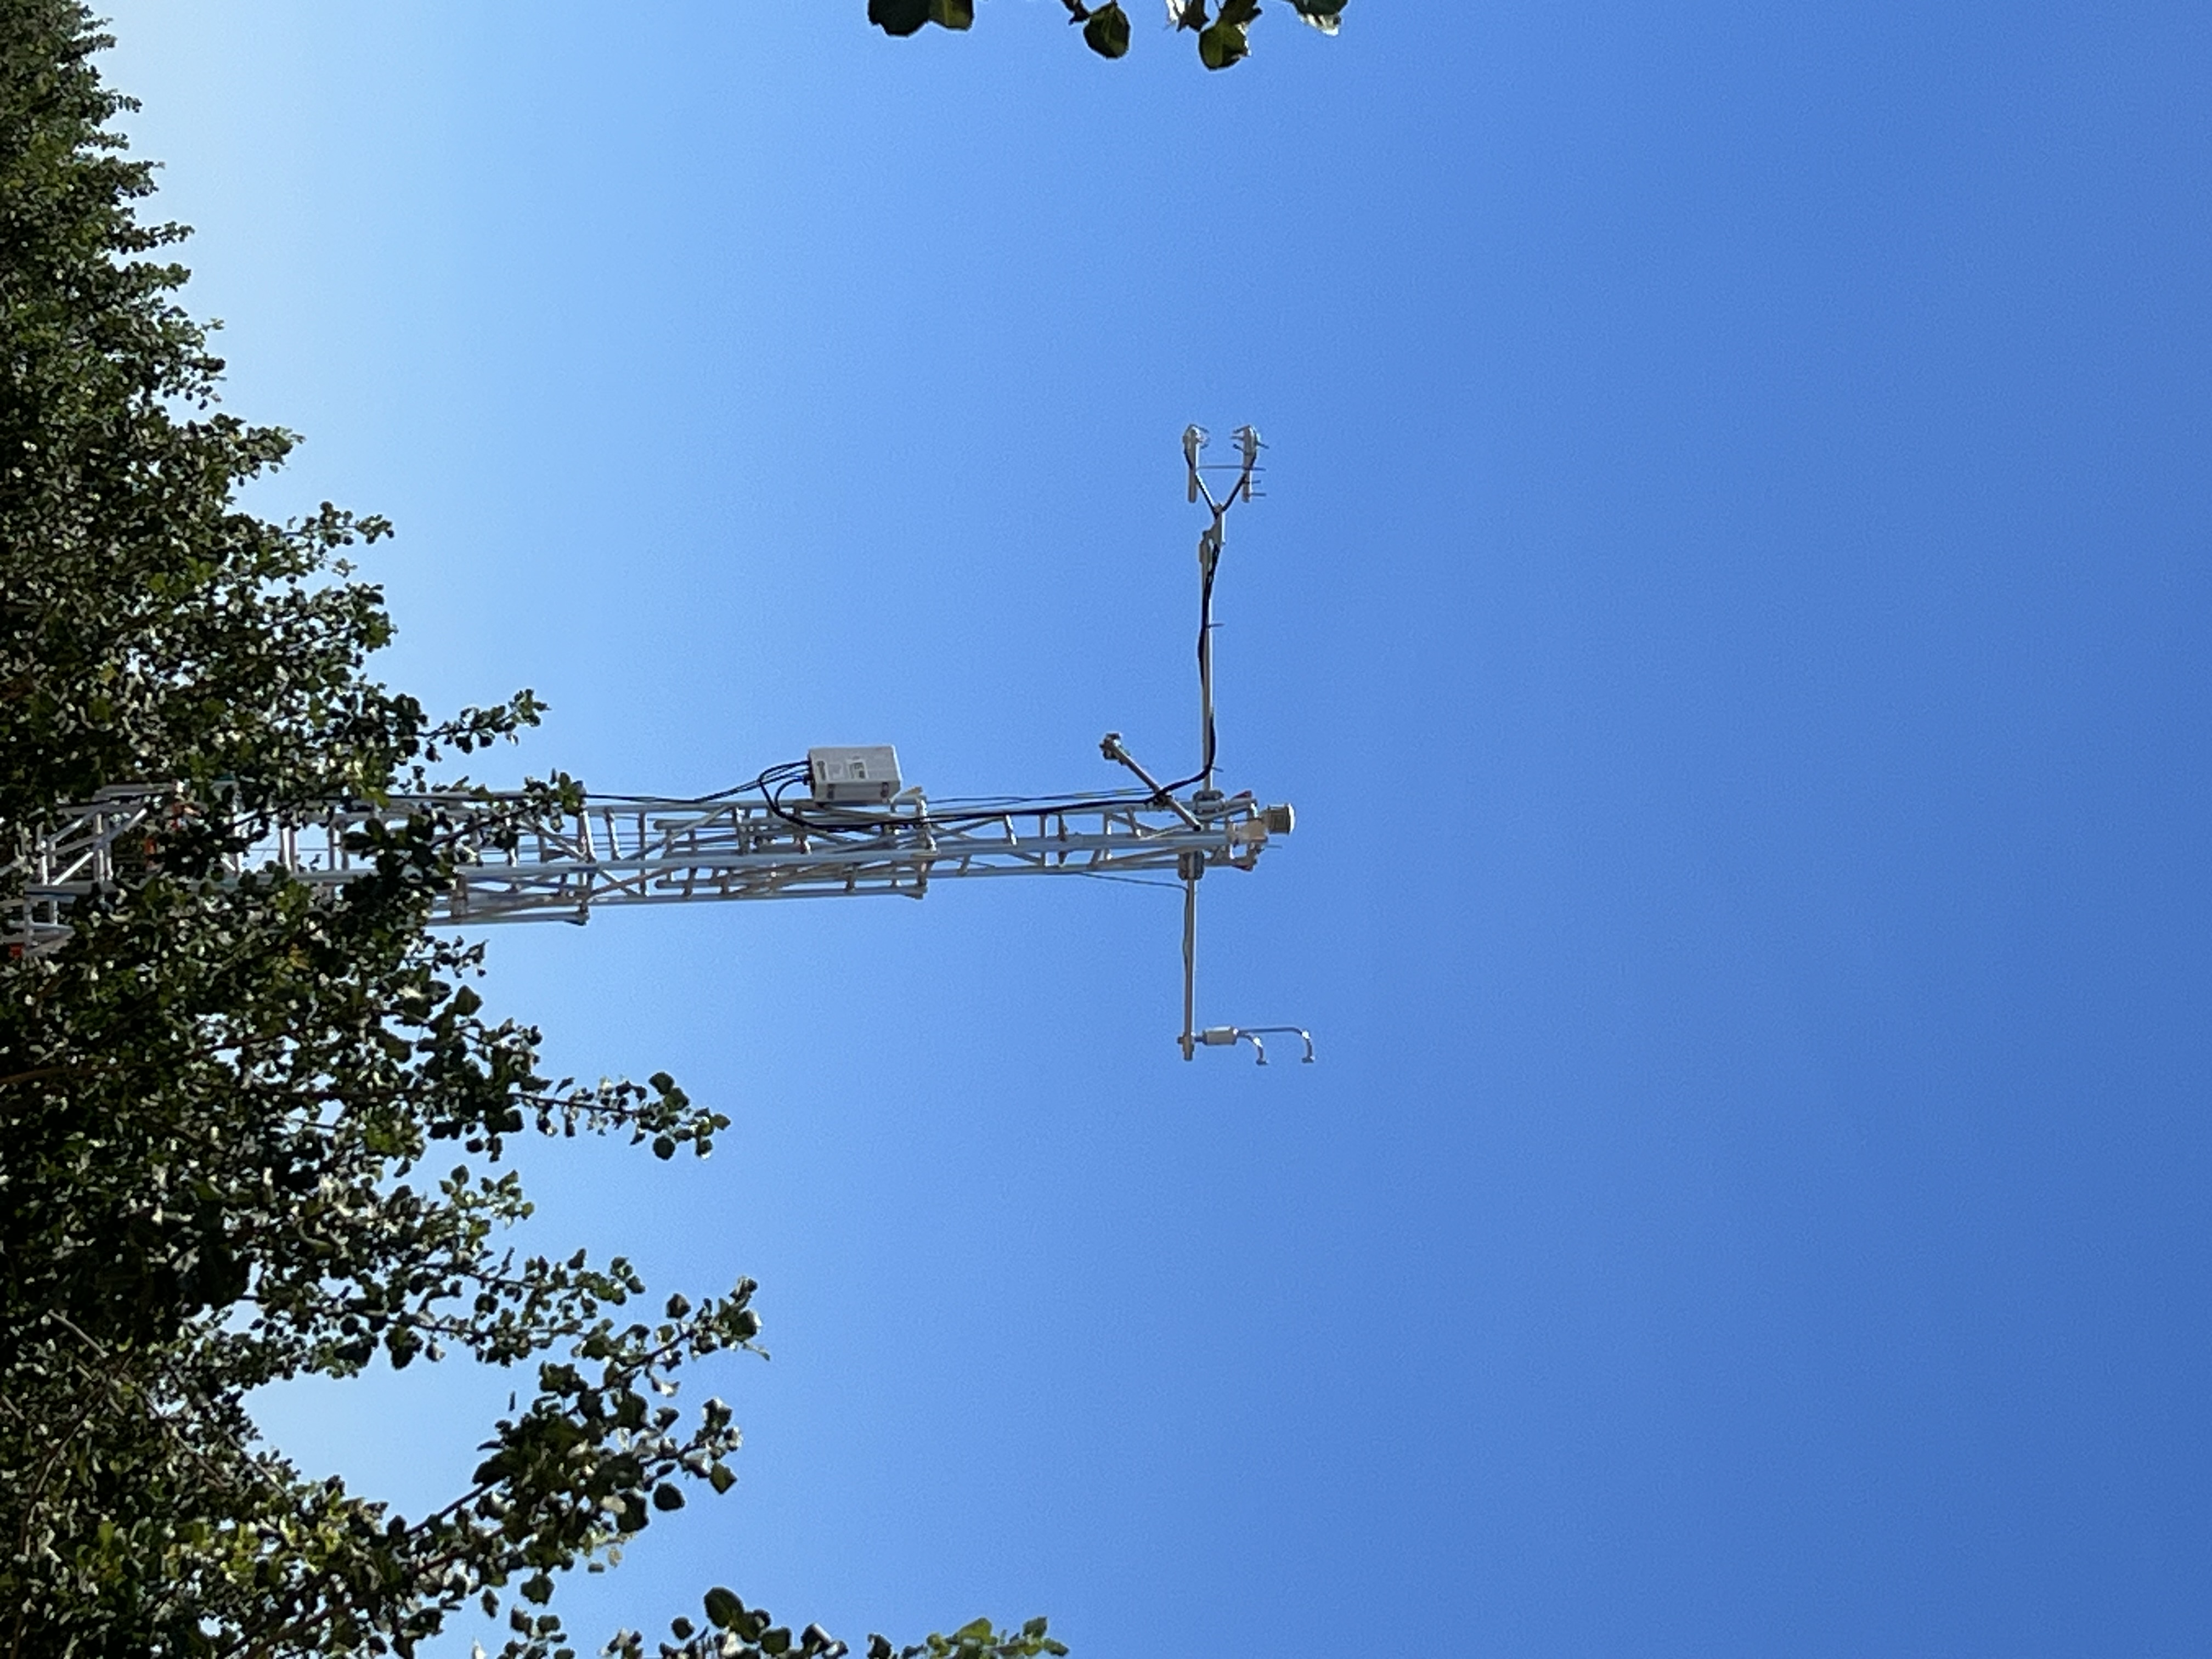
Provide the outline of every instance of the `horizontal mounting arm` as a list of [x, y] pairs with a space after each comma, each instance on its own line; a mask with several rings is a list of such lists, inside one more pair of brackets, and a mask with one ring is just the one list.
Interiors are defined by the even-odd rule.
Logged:
[[[953, 878], [1030, 875], [1174, 878], [1188, 854], [1208, 866], [1251, 868], [1271, 836], [1289, 832], [1290, 809], [1261, 806], [1249, 795], [1160, 805], [1142, 799], [1067, 804], [1012, 802], [936, 811], [917, 796], [878, 808], [787, 807], [761, 799], [586, 799], [580, 811], [550, 812], [522, 796], [484, 793], [393, 797], [382, 805], [334, 804], [299, 822], [277, 825], [230, 862], [233, 876], [273, 867], [310, 884], [337, 886], [364, 872], [369, 860], [357, 849], [364, 830], [432, 811], [460, 825], [461, 861], [432, 919], [435, 924], [469, 925], [537, 920], [580, 921], [607, 906], [876, 894], [923, 897], [932, 883]], [[68, 904], [125, 880], [168, 817], [188, 809], [175, 787], [115, 790], [62, 813], [52, 829], [15, 861], [24, 885], [0, 907], [0, 939], [20, 950], [44, 951], [66, 936]]]

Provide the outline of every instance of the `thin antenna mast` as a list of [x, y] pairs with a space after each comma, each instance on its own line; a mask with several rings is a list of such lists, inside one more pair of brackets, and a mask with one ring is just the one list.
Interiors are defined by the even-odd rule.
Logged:
[[1213, 673], [1212, 599], [1213, 585], [1224, 542], [1227, 513], [1240, 500], [1251, 501], [1262, 441], [1256, 428], [1248, 424], [1234, 432], [1242, 459], [1233, 466], [1237, 475], [1224, 495], [1217, 500], [1204, 473], [1232, 469], [1218, 465], [1210, 465], [1199, 459], [1211, 440], [1206, 429], [1192, 423], [1182, 436], [1187, 470], [1187, 500], [1193, 504], [1203, 501], [1212, 516], [1198, 543], [1200, 593], [1200, 621], [1197, 647], [1200, 703], [1200, 766], [1194, 779], [1202, 795], [1212, 793], [1217, 753]]
[[[1236, 463], [1208, 465], [1200, 459], [1211, 439], [1204, 427], [1187, 425], [1182, 441], [1187, 472], [1187, 501], [1206, 505], [1211, 520], [1199, 538], [1200, 618], [1197, 652], [1200, 708], [1199, 771], [1183, 782], [1198, 785], [1191, 803], [1198, 815], [1218, 809], [1224, 798], [1213, 781], [1218, 750], [1214, 690], [1212, 592], [1225, 538], [1227, 514], [1237, 502], [1255, 500], [1260, 453], [1265, 446], [1256, 428], [1247, 423], [1234, 431], [1239, 458]], [[1253, 1043], [1258, 1065], [1267, 1065], [1265, 1048], [1257, 1033], [1294, 1031], [1304, 1040], [1307, 1064], [1314, 1060], [1311, 1036], [1296, 1027], [1196, 1027], [1195, 1008], [1197, 951], [1198, 884], [1206, 872], [1206, 860], [1185, 854], [1177, 862], [1184, 892], [1182, 926], [1183, 1020], [1177, 1042], [1187, 1062], [1200, 1046], [1232, 1046], [1240, 1040]], [[1205, 474], [1233, 471], [1236, 476], [1224, 494], [1217, 498]], [[1119, 737], [1109, 737], [1109, 758], [1121, 758], [1149, 783], [1150, 777], [1119, 749]]]

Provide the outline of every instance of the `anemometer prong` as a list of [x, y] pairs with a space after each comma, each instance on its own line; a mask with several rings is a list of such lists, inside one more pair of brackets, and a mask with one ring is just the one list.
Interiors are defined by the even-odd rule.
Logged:
[[1238, 483], [1231, 497], [1232, 501], [1236, 498], [1236, 490], [1241, 490], [1244, 500], [1249, 501], [1254, 496], [1252, 480], [1257, 468], [1259, 452], [1265, 447], [1257, 428], [1249, 424], [1237, 428], [1232, 435], [1238, 441], [1242, 462]]
[[1288, 1034], [1298, 1036], [1305, 1046], [1301, 1064], [1316, 1063], [1311, 1036], [1303, 1029], [1291, 1026], [1274, 1026], [1255, 1028], [1225, 1026], [1207, 1028], [1197, 1034], [1198, 1042], [1206, 1046], [1232, 1046], [1238, 1041], [1250, 1042], [1255, 1050], [1255, 1064], [1264, 1066], [1267, 1064], [1265, 1048], [1261, 1040], [1261, 1035]]
[[1202, 476], [1205, 471], [1229, 471], [1226, 464], [1218, 464], [1209, 469], [1199, 458], [1211, 440], [1206, 429], [1194, 423], [1187, 427], [1182, 439], [1187, 470], [1187, 500], [1194, 505], [1202, 499], [1214, 514], [1217, 530], [1223, 515], [1240, 497], [1248, 501], [1255, 498], [1254, 479], [1259, 469], [1259, 454], [1267, 447], [1256, 428], [1249, 424], [1237, 428], [1231, 435], [1238, 445], [1240, 459], [1234, 466], [1238, 476], [1224, 496], [1217, 501]]

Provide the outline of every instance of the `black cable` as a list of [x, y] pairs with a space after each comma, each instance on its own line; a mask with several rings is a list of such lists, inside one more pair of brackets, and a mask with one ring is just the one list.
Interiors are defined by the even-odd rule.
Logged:
[[[1212, 605], [1220, 549], [1217, 543], [1202, 574], [1200, 617], [1196, 650], [1202, 698], [1206, 699], [1201, 764], [1198, 771], [1148, 793], [1127, 791], [1017, 803], [1010, 799], [996, 808], [931, 812], [928, 821], [939, 823], [975, 823], [1007, 816], [1108, 810], [1139, 800], [1164, 804], [1176, 792], [1206, 780], [1215, 769], [1218, 752], [1215, 714], [1210, 697], [1206, 697], [1207, 640], [1212, 628]], [[781, 805], [781, 792], [811, 772], [809, 762], [795, 761], [769, 767], [748, 782], [706, 795], [677, 799], [675, 804], [705, 806], [757, 790], [773, 814], [798, 828], [825, 831], [921, 821], [860, 817], [811, 822]], [[664, 799], [600, 795], [591, 799], [604, 802]]]
[[[784, 799], [790, 790], [811, 776], [808, 762], [793, 761], [769, 767], [747, 782], [708, 794], [682, 798], [593, 793], [587, 797], [588, 805], [655, 805], [706, 807], [750, 793], [757, 793], [773, 815], [799, 829], [829, 833], [921, 824], [921, 818], [889, 817], [831, 806], [814, 813]], [[1154, 798], [1141, 790], [1087, 793], [1072, 792], [1046, 798], [953, 798], [927, 814], [927, 823], [953, 825], [986, 822], [1011, 816], [1112, 810], [1148, 801]]]
[[783, 793], [799, 781], [794, 777], [781, 781], [763, 791], [764, 801], [774, 815], [799, 829], [836, 834], [864, 829], [922, 828], [926, 825], [954, 826], [994, 821], [1009, 817], [1048, 816], [1088, 811], [1109, 811], [1150, 800], [1150, 795], [1136, 791], [1042, 799], [1008, 799], [989, 806], [952, 803], [954, 811], [932, 811], [927, 817], [886, 817], [864, 812], [840, 812], [832, 807], [828, 814], [811, 814], [784, 803]]
[[[1215, 768], [1217, 750], [1214, 710], [1210, 697], [1206, 702], [1201, 765], [1199, 770], [1185, 779], [1163, 786], [1157, 799], [1164, 799], [1173, 793], [1205, 780]], [[1202, 698], [1206, 696], [1206, 641], [1212, 629], [1212, 601], [1219, 549], [1215, 547], [1215, 557], [1206, 565], [1201, 581], [1201, 613], [1197, 649]]]
[[680, 798], [613, 794], [592, 793], [587, 795], [587, 801], [607, 804], [622, 803], [641, 804], [657, 803], [684, 805], [708, 805], [757, 790], [763, 790], [771, 780], [792, 774], [805, 774], [809, 768], [805, 761], [781, 763], [765, 769], [750, 781], [704, 795]]
[[1152, 789], [1127, 788], [1095, 792], [1066, 792], [1046, 797], [946, 797], [932, 801], [931, 822], [944, 822], [953, 818], [987, 817], [1039, 810], [1076, 810], [1150, 803], [1155, 796]]
[[[1196, 650], [1202, 698], [1206, 699], [1201, 765], [1197, 772], [1147, 793], [1133, 790], [1053, 799], [1017, 801], [1005, 797], [996, 808], [931, 812], [928, 822], [941, 823], [985, 822], [1006, 816], [1109, 810], [1139, 800], [1163, 805], [1176, 792], [1206, 780], [1217, 767], [1218, 743], [1214, 708], [1206, 693], [1207, 639], [1212, 628], [1212, 605], [1220, 549], [1217, 542], [1202, 574], [1200, 617]], [[799, 828], [826, 832], [866, 826], [921, 821], [860, 817], [811, 822], [781, 805], [781, 793], [811, 772], [809, 762], [793, 761], [769, 767], [748, 782], [702, 796], [675, 799], [672, 804], [705, 806], [757, 790], [774, 815]], [[589, 799], [609, 803], [669, 799], [599, 795]], [[956, 798], [947, 805], [980, 798]]]

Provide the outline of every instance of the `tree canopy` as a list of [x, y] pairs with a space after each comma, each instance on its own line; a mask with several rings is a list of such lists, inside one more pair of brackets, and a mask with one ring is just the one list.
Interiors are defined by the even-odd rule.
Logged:
[[[1257, 0], [1167, 0], [1167, 27], [1176, 33], [1194, 33], [1200, 61], [1208, 70], [1225, 70], [1249, 55], [1249, 29], [1263, 9]], [[892, 36], [909, 36], [932, 25], [954, 31], [965, 31], [973, 26], [975, 0], [868, 0], [868, 21]], [[1127, 54], [1132, 41], [1132, 23], [1120, 0], [1093, 6], [1085, 0], [1062, 0], [1072, 25], [1080, 26], [1085, 44], [1103, 58], [1117, 59]], [[1346, 0], [1289, 0], [1296, 16], [1328, 35], [1337, 33]]]
[[[106, 41], [73, 0], [0, 0], [0, 835], [12, 852], [61, 807], [118, 785], [174, 783], [176, 808], [131, 852], [131, 874], [76, 911], [62, 948], [0, 961], [0, 1644], [7, 1657], [408, 1654], [465, 1607], [507, 1617], [512, 1659], [574, 1659], [553, 1596], [563, 1571], [600, 1566], [689, 1492], [727, 1490], [737, 1431], [723, 1401], [677, 1404], [684, 1367], [719, 1350], [758, 1350], [752, 1280], [716, 1294], [654, 1297], [622, 1257], [519, 1256], [500, 1237], [532, 1208], [504, 1155], [518, 1134], [603, 1135], [660, 1158], [707, 1155], [726, 1119], [690, 1101], [671, 1078], [583, 1084], [540, 1075], [536, 1030], [484, 1013], [479, 947], [426, 929], [430, 899], [461, 854], [452, 825], [422, 815], [362, 846], [371, 872], [332, 894], [270, 875], [222, 880], [221, 856], [331, 798], [378, 799], [539, 719], [531, 694], [438, 720], [367, 672], [392, 631], [380, 594], [348, 561], [391, 526], [329, 505], [301, 520], [272, 523], [239, 506], [239, 488], [283, 462], [294, 437], [221, 411], [208, 334], [178, 303], [179, 227], [140, 217], [152, 178], [111, 125], [131, 104], [102, 84], [92, 59]], [[520, 1405], [488, 1431], [471, 1481], [432, 1513], [410, 1517], [296, 1467], [259, 1438], [244, 1400], [265, 1382], [453, 1357], [518, 1369]], [[844, 1647], [817, 1626], [791, 1630], [719, 1586], [659, 1644], [662, 1653], [833, 1659]], [[973, 1659], [1065, 1652], [1038, 1621], [1004, 1632], [981, 1620], [903, 1651]], [[531, 786], [550, 802], [574, 799], [558, 776]], [[648, 1638], [624, 1630], [608, 1650], [638, 1656]]]

